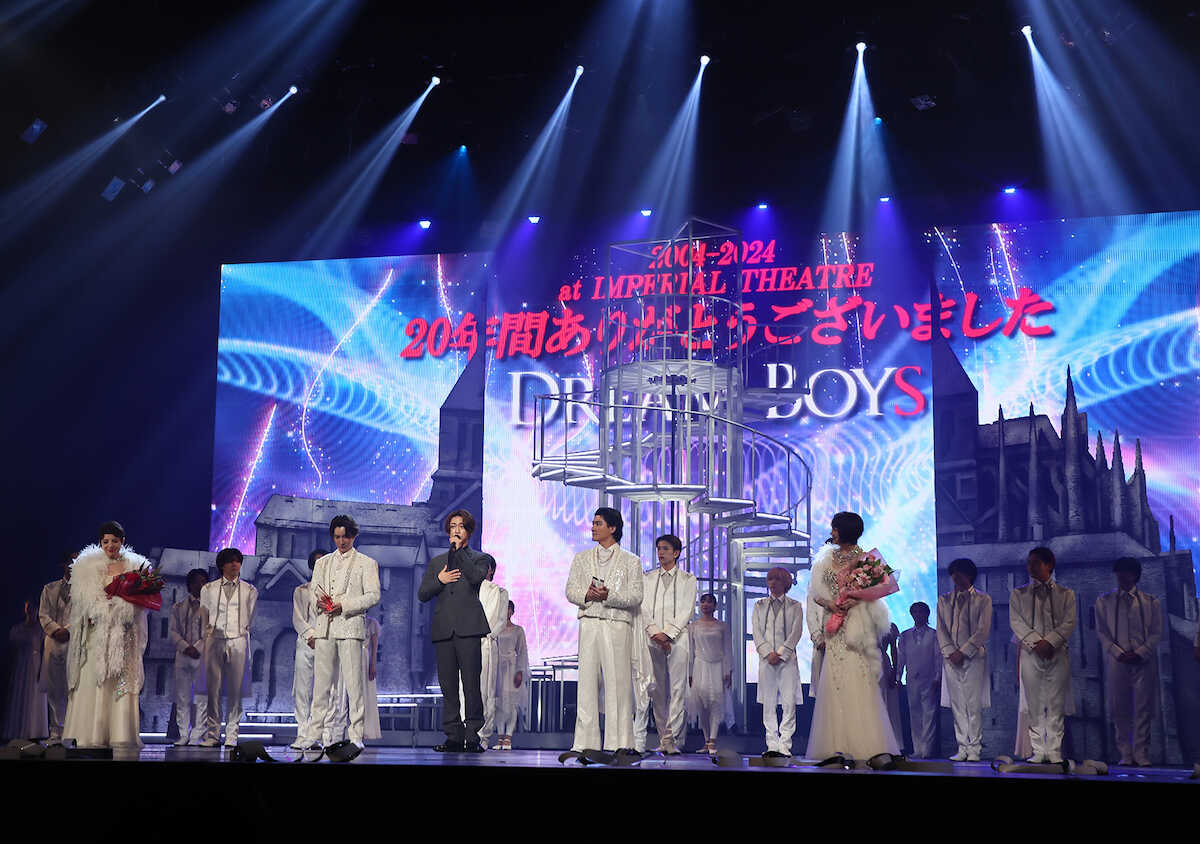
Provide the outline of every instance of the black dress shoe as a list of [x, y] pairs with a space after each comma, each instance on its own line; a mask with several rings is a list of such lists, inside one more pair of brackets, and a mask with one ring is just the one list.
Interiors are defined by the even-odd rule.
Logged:
[[482, 753], [486, 752], [486, 749], [479, 740], [465, 743], [462, 749], [463, 752], [474, 753]]
[[786, 756], [784, 753], [773, 750], [767, 750], [761, 754], [762, 758], [782, 758]]
[[443, 753], [462, 752], [465, 750], [465, 744], [461, 741], [455, 741], [447, 740], [445, 743], [439, 744], [433, 747], [435, 752]]

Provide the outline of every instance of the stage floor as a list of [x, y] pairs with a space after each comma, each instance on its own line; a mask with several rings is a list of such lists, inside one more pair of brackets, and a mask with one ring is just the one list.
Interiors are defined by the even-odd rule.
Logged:
[[[804, 764], [796, 758], [788, 767], [771, 767], [755, 764], [757, 757], [741, 755], [742, 766], [717, 766], [708, 755], [693, 753], [670, 757], [652, 753], [633, 766], [582, 765], [575, 760], [559, 763], [560, 750], [490, 750], [484, 753], [439, 753], [429, 748], [369, 746], [351, 763], [336, 764], [315, 753], [305, 754], [283, 745], [267, 745], [266, 751], [277, 762], [295, 765], [345, 767], [389, 766], [488, 769], [530, 769], [610, 771], [748, 772], [774, 774], [798, 774], [811, 776], [940, 777], [982, 779], [1015, 779], [1070, 780], [1084, 782], [1195, 783], [1200, 781], [1190, 780], [1192, 769], [1159, 767], [1111, 767], [1107, 776], [1009, 773], [996, 772], [987, 761], [975, 763], [949, 763], [946, 771], [876, 771], [864, 768], [849, 770]], [[185, 763], [198, 764], [231, 763], [230, 753], [223, 749], [157, 744], [146, 746], [136, 753], [114, 752], [114, 762]], [[78, 760], [80, 764], [113, 764], [105, 760]]]

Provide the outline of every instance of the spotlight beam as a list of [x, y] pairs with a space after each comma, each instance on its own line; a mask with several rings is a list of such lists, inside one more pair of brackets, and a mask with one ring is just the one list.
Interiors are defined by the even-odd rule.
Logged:
[[131, 128], [143, 117], [167, 98], [161, 94], [155, 101], [138, 113], [71, 154], [59, 160], [44, 171], [8, 192], [0, 200], [0, 245], [12, 242], [55, 205], [102, 156]]
[[[298, 216], [301, 223], [324, 215], [295, 257], [331, 257], [341, 246], [345, 238], [357, 224], [409, 128], [435, 85], [432, 79], [419, 97], [378, 134], [353, 158], [341, 166], [307, 203]], [[296, 218], [286, 222], [289, 228], [295, 226]]]
[[708, 63], [702, 61], [690, 88], [635, 195], [651, 200], [648, 204], [664, 224], [672, 226], [679, 224], [691, 209], [695, 162], [696, 136], [702, 80]]

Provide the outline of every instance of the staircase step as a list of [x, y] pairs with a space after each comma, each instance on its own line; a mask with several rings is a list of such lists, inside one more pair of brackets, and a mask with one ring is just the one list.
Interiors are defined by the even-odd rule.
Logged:
[[745, 564], [747, 570], [754, 570], [765, 571], [773, 568], [780, 567], [785, 569], [794, 574], [798, 571], [806, 569], [810, 566], [806, 563], [802, 564], [794, 561], [773, 559], [769, 558], [759, 558], [752, 561], [747, 561]]
[[760, 546], [743, 548], [742, 553], [745, 558], [759, 558], [763, 557], [772, 558], [808, 558], [811, 554], [810, 546], [799, 544], [791, 545], [769, 546]]
[[730, 535], [730, 540], [744, 543], [753, 542], [804, 542], [806, 538], [802, 532], [795, 531], [786, 526], [779, 526], [774, 528], [763, 529], [755, 531], [735, 532]]
[[692, 484], [626, 484], [608, 490], [614, 495], [622, 497], [632, 501], [644, 502], [649, 501], [690, 501], [703, 494], [707, 489], [704, 485]]
[[716, 526], [732, 528], [774, 525], [786, 525], [791, 521], [788, 517], [769, 513], [749, 512], [714, 518], [712, 523]]
[[709, 496], [698, 501], [691, 502], [688, 507], [689, 512], [711, 514], [722, 513], [753, 508], [755, 504], [754, 500], [738, 498], [726, 498]]

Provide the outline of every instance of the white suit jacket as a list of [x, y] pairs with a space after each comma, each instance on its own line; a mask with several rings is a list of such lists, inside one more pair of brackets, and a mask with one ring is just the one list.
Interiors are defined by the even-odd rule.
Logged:
[[[1155, 597], [1135, 588], [1131, 590], [1132, 602], [1130, 609], [1131, 639], [1136, 645], [1133, 650], [1148, 663], [1156, 663], [1156, 651], [1162, 637], [1162, 615], [1160, 601]], [[1100, 595], [1095, 604], [1096, 630], [1103, 652], [1114, 660], [1123, 652], [1116, 642], [1119, 589]]]
[[[783, 603], [782, 614], [786, 621], [786, 639], [778, 645], [777, 651], [784, 662], [795, 662], [795, 650], [804, 630], [803, 605], [785, 594], [782, 598]], [[760, 658], [765, 660], [772, 650], [772, 645], [767, 628], [767, 618], [772, 599], [768, 596], [760, 599], [754, 605], [752, 616], [752, 629], [755, 646]]]
[[[1034, 616], [1034, 599], [1036, 582], [1032, 582], [1011, 591], [1009, 608], [1011, 629], [1025, 650], [1031, 651], [1040, 639], [1045, 638], [1056, 650], [1055, 658], [1066, 653], [1070, 637], [1076, 626], [1076, 597], [1074, 591], [1051, 580], [1049, 584], [1050, 590], [1050, 615], [1049, 628], [1040, 633], [1036, 630], [1037, 622]], [[1037, 604], [1040, 611], [1041, 600]]]
[[494, 641], [508, 624], [507, 613], [509, 598], [509, 592], [488, 579], [480, 583], [480, 602], [483, 607], [491, 631], [487, 638]]
[[[642, 622], [648, 637], [663, 632], [674, 642], [685, 631], [693, 615], [697, 594], [697, 581], [694, 575], [675, 566], [674, 574], [669, 576], [669, 583], [664, 583], [662, 568], [656, 567], [643, 575]], [[656, 607], [662, 608], [662, 618], [656, 621], [654, 614]]]
[[986, 646], [991, 632], [993, 612], [992, 600], [990, 596], [971, 587], [966, 593], [966, 625], [957, 632], [962, 641], [955, 642], [952, 637], [954, 618], [954, 603], [957, 590], [938, 596], [936, 626], [938, 645], [943, 657], [947, 658], [957, 650], [970, 660], [980, 654], [986, 654]]
[[[336, 551], [321, 558], [316, 562], [310, 588], [311, 621], [315, 639], [366, 639], [363, 615], [381, 599], [378, 565], [374, 559], [352, 548], [348, 555], [349, 559], [348, 567], [339, 575], [334, 575], [334, 565], [339, 555]], [[334, 619], [317, 611], [318, 601], [321, 594], [328, 594], [334, 602], [341, 604], [341, 611]]]
[[310, 596], [311, 590], [310, 584], [305, 583], [296, 587], [293, 592], [293, 608], [292, 621], [293, 627], [297, 634], [298, 640], [305, 642], [315, 634], [312, 625], [313, 603]]

